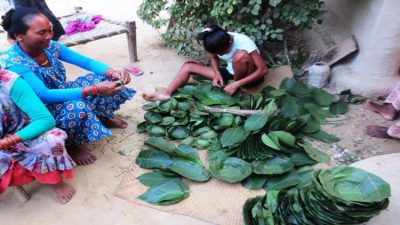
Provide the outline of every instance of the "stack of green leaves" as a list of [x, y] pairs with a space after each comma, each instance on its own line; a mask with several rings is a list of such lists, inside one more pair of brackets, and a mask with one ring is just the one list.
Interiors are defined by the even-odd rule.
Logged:
[[136, 160], [136, 164], [140, 167], [146, 169], [153, 169], [154, 171], [144, 174], [138, 177], [139, 181], [143, 184], [150, 187], [150, 189], [138, 198], [152, 204], [161, 205], [173, 204], [189, 196], [189, 187], [181, 180], [181, 176], [193, 181], [204, 182], [210, 179], [210, 174], [204, 167], [200, 161], [197, 150], [188, 145], [182, 144], [176, 146], [170, 142], [160, 137], [150, 137], [144, 142], [152, 148], [140, 152]]
[[[338, 113], [344, 113], [347, 109], [347, 103], [336, 101], [334, 96], [329, 94], [321, 89], [309, 88], [300, 82], [290, 79], [283, 81], [279, 89], [267, 87], [259, 94], [255, 94], [248, 97], [242, 97], [239, 93], [232, 96], [225, 94], [220, 88], [214, 87], [207, 81], [197, 84], [188, 84], [179, 89], [168, 101], [157, 101], [144, 105], [143, 109], [147, 111], [144, 116], [145, 121], [138, 125], [138, 131], [153, 136], [153, 140], [168, 142], [160, 137], [181, 142], [178, 148], [171, 144], [161, 144], [156, 146], [146, 141], [147, 144], [156, 148], [147, 150], [140, 154], [137, 163], [140, 167], [167, 170], [197, 181], [204, 181], [206, 172], [197, 159], [184, 157], [176, 153], [182, 144], [186, 150], [192, 147], [191, 152], [197, 151], [193, 148], [206, 149], [210, 172], [213, 177], [231, 183], [242, 182], [243, 186], [250, 189], [256, 189], [279, 190], [296, 186], [303, 186], [311, 181], [311, 170], [310, 165], [329, 162], [330, 157], [314, 147], [303, 139], [304, 134], [326, 142], [338, 141], [336, 137], [323, 132], [320, 128], [326, 118]], [[248, 117], [232, 113], [231, 110], [258, 110], [258, 112]], [[193, 165], [196, 171], [190, 170], [184, 171], [177, 169], [177, 165], [184, 166]], [[143, 164], [153, 160], [148, 158], [157, 158], [156, 167], [150, 167]], [[226, 110], [219, 112], [210, 112], [206, 107], [215, 107]], [[191, 163], [183, 162], [177, 158], [183, 158]], [[169, 150], [164, 149], [170, 145]]]
[[364, 223], [374, 216], [378, 215], [380, 211], [386, 209], [389, 203], [390, 191], [390, 185], [380, 178], [363, 170], [347, 166], [340, 166], [329, 169], [314, 171], [311, 183], [299, 189], [299, 187], [287, 190], [275, 191], [269, 191], [265, 196], [261, 196], [247, 200], [243, 208], [244, 221], [246, 225], [256, 225], [260, 224], [271, 225], [283, 225], [287, 224], [296, 225], [321, 225], [344, 224], [348, 225]]

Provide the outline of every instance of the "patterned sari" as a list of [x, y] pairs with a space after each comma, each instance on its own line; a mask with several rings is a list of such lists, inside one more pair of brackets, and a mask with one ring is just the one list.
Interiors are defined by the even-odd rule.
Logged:
[[[67, 137], [66, 133], [58, 128], [54, 128], [34, 139], [22, 142], [8, 149], [0, 149], [0, 195], [9, 185], [22, 185], [31, 182], [36, 179], [43, 183], [54, 184], [62, 180], [61, 174], [64, 173], [67, 178], [72, 177], [72, 172], [73, 162], [67, 153], [64, 144], [64, 142]], [[18, 78], [17, 74], [0, 69], [0, 115], [1, 119], [0, 128], [0, 138], [4, 138], [7, 134], [14, 134], [28, 124], [29, 119], [12, 101], [9, 94], [14, 82]]]
[[[67, 143], [79, 146], [86, 142], [89, 143], [111, 135], [111, 131], [107, 128], [101, 122], [113, 117], [113, 113], [127, 100], [131, 99], [135, 93], [135, 90], [128, 88], [123, 88], [125, 89], [116, 94], [109, 96], [100, 95], [90, 96], [85, 99], [80, 99], [46, 105], [56, 120], [56, 126], [65, 131], [68, 135]], [[60, 44], [56, 42], [51, 42], [49, 47], [44, 50], [49, 60], [51, 67], [41, 67], [36, 61], [31, 58], [16, 45], [13, 47], [13, 51], [9, 51], [5, 54], [0, 56], [1, 60], [7, 68], [17, 64], [22, 64], [31, 69], [43, 82], [49, 89], [61, 89], [85, 87], [104, 81], [111, 81], [106, 75], [91, 73], [80, 77], [73, 81], [67, 81], [65, 68], [59, 56], [60, 48]]]

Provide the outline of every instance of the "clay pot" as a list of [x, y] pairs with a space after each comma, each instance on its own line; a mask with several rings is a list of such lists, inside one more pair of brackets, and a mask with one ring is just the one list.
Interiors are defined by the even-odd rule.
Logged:
[[329, 65], [324, 62], [316, 62], [309, 68], [308, 75], [308, 86], [319, 88], [321, 88], [327, 84], [329, 77], [330, 73], [330, 69]]

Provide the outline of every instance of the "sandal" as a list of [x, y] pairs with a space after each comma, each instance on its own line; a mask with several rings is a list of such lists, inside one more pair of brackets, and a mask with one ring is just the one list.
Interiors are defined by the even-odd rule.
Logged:
[[133, 66], [128, 66], [130, 65], [126, 66], [123, 68], [131, 74], [131, 75], [135, 76], [139, 76], [143, 75], [143, 71], [137, 67]]

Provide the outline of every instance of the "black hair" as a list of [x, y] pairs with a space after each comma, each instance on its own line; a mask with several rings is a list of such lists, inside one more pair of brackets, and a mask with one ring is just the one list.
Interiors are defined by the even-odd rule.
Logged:
[[26, 34], [27, 30], [29, 29], [28, 22], [28, 21], [32, 19], [35, 15], [40, 14], [40, 11], [38, 9], [26, 7], [20, 7], [22, 8], [15, 9], [11, 9], [4, 14], [1, 18], [2, 20], [1, 24], [4, 30], [7, 31], [8, 35], [11, 39], [15, 40], [17, 38], [13, 35], [15, 34]]
[[217, 53], [226, 51], [230, 46], [231, 42], [231, 38], [227, 31], [214, 24], [211, 24], [206, 27], [202, 32], [198, 33], [196, 37], [196, 41], [200, 44], [200, 41], [202, 41], [204, 49], [208, 52], [212, 54], [216, 54]]

